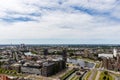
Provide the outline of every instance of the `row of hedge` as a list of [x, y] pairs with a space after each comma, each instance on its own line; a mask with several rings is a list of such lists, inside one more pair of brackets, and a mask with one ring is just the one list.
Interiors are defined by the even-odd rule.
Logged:
[[60, 78], [60, 80], [65, 80], [72, 74], [77, 70], [73, 69], [69, 71]]
[[18, 73], [14, 70], [8, 70], [0, 68], [0, 74], [6, 74], [16, 76], [17, 74]]
[[[86, 78], [84, 79], [83, 78], [83, 76], [89, 71], [85, 71], [80, 77], [79, 80], [87, 80], [88, 80], [88, 78], [88, 76], [87, 78], [87, 79]], [[90, 75], [91, 73], [92, 72], [89, 73]], [[87, 73], [87, 76], [89, 75]]]

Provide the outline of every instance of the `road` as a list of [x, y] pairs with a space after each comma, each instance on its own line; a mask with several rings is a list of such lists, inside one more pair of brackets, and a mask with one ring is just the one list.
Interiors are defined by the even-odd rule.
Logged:
[[96, 76], [95, 80], [99, 80], [99, 78], [101, 71], [98, 71], [98, 72]]
[[89, 78], [87, 79], [89, 80], [93, 80], [93, 79], [95, 75], [97, 70], [95, 69], [94, 68]]

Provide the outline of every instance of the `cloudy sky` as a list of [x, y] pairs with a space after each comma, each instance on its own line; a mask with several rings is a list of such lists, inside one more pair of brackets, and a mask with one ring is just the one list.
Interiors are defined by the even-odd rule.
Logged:
[[11, 44], [9, 43], [18, 44], [22, 43], [29, 44], [120, 44], [120, 0], [1, 0], [0, 3], [0, 44]]

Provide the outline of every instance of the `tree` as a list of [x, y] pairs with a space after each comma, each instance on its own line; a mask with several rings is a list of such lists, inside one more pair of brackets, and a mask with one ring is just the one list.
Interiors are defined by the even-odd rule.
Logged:
[[71, 52], [69, 54], [70, 57], [75, 55]]
[[106, 80], [106, 76], [105, 77], [104, 75], [103, 80]]
[[0, 69], [1, 67], [4, 63], [5, 62], [0, 62]]
[[103, 73], [106, 75], [108, 75], [108, 72], [106, 71]]

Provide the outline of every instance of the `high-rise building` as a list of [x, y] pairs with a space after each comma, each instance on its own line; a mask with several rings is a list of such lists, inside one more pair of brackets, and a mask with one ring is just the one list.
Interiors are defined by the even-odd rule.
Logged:
[[50, 76], [54, 74], [54, 69], [55, 63], [51, 63], [47, 62], [43, 64], [43, 68], [41, 70], [41, 75], [46, 76]]
[[67, 61], [67, 52], [65, 48], [62, 53], [63, 60], [66, 61]]
[[57, 61], [47, 62], [43, 63], [43, 66], [41, 70], [41, 75], [46, 76], [50, 76], [57, 73], [62, 70], [66, 68], [66, 62], [63, 60], [59, 60]]

